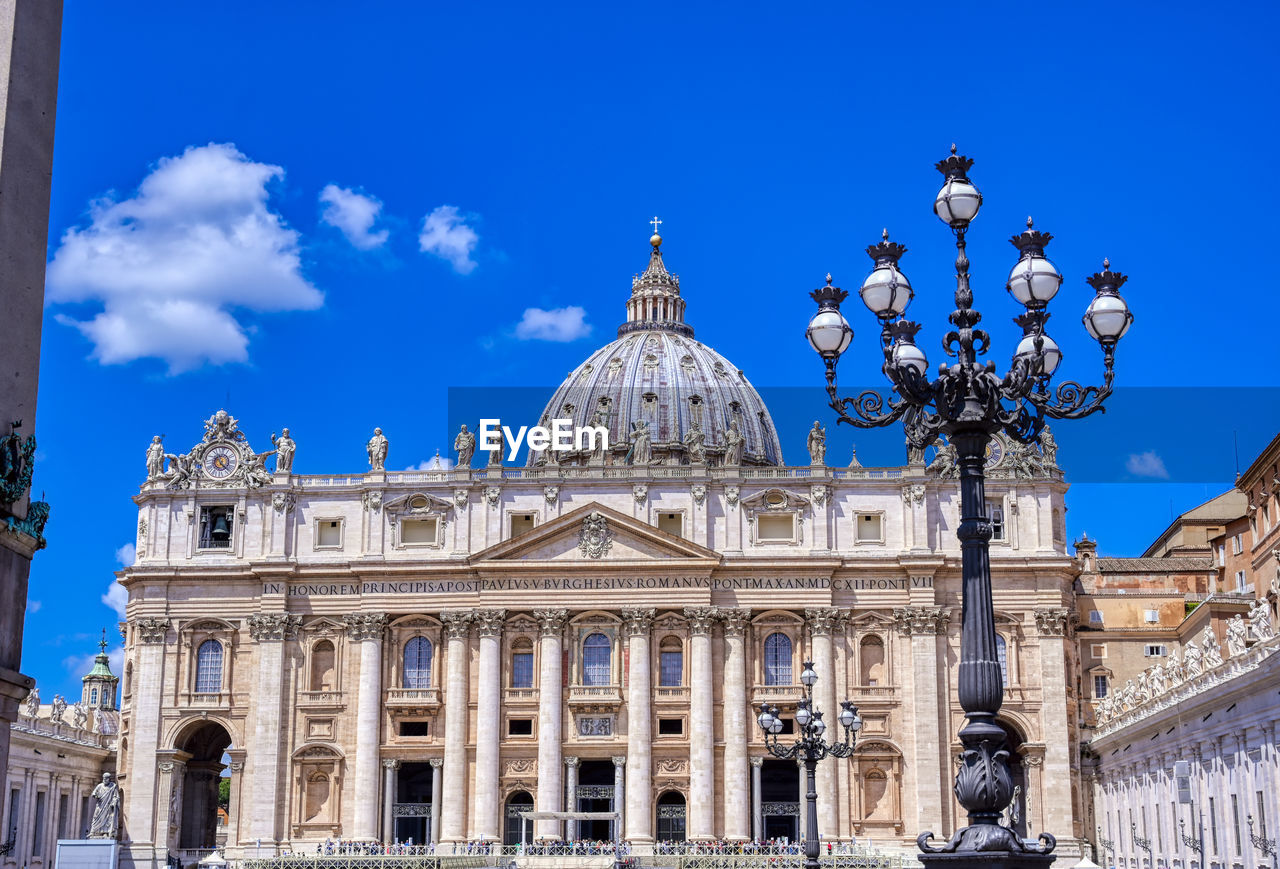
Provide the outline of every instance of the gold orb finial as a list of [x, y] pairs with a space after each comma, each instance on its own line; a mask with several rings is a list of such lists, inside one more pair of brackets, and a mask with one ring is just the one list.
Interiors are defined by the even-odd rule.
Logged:
[[662, 238], [659, 234], [655, 232], [651, 237], [649, 241], [651, 245], [655, 250], [659, 248], [662, 242]]

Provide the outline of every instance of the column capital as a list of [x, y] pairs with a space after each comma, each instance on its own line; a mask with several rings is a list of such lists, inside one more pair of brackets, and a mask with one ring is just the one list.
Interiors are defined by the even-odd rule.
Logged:
[[895, 626], [901, 634], [909, 636], [914, 634], [921, 635], [940, 635], [946, 633], [951, 614], [950, 610], [934, 606], [908, 606], [894, 609]]
[[750, 622], [752, 609], [745, 607], [736, 608], [718, 608], [718, 616], [723, 623], [726, 636], [744, 636]]
[[1049, 607], [1034, 610], [1033, 614], [1036, 622], [1038, 633], [1043, 636], [1065, 636], [1071, 611], [1064, 607]]
[[354, 641], [374, 640], [381, 641], [388, 617], [385, 613], [358, 612], [345, 614], [344, 619], [350, 639]]
[[758, 768], [762, 767], [765, 758], [758, 756], [752, 756], [749, 760], [751, 766]]
[[507, 609], [485, 609], [475, 611], [475, 620], [480, 637], [497, 637], [501, 635], [507, 614]]
[[615, 767], [622, 767], [626, 765], [627, 760], [626, 756], [613, 756], [612, 761]]
[[561, 634], [568, 617], [568, 609], [551, 609], [534, 611], [534, 616], [538, 620], [541, 634], [545, 637], [557, 637]]
[[629, 636], [648, 635], [657, 611], [651, 608], [624, 608], [621, 612], [626, 631]]
[[475, 617], [475, 612], [470, 610], [447, 610], [441, 612], [439, 617], [444, 625], [445, 636], [449, 639], [466, 639], [468, 635], [470, 626]]
[[164, 643], [169, 629], [169, 620], [161, 618], [140, 618], [134, 621], [135, 635], [140, 642], [152, 644]]
[[567, 756], [563, 758], [564, 764], [569, 767], [577, 767], [579, 763], [579, 758], [575, 756]]
[[696, 635], [702, 635], [709, 634], [718, 614], [718, 609], [714, 607], [687, 607], [683, 609], [691, 632]]
[[401, 760], [397, 758], [388, 758], [382, 760], [383, 769], [392, 770], [398, 769], [401, 765]]
[[295, 639], [301, 622], [301, 615], [290, 613], [261, 613], [248, 616], [246, 620], [252, 640], [260, 642], [290, 640]]
[[806, 608], [805, 617], [810, 627], [811, 635], [816, 636], [829, 636], [835, 629], [841, 617], [841, 611], [835, 608]]
[[430, 758], [428, 761], [434, 770], [439, 770], [443, 767], [444, 763], [443, 758]]

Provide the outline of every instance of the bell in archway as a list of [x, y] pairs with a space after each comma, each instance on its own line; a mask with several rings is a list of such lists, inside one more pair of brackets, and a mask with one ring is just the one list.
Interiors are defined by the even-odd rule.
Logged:
[[226, 542], [230, 536], [230, 529], [226, 513], [220, 512], [213, 517], [213, 524], [210, 535], [213, 540], [220, 542]]

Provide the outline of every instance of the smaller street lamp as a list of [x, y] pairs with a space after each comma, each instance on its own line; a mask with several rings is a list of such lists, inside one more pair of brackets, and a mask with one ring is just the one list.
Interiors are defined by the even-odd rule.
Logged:
[[1251, 813], [1247, 815], [1247, 823], [1249, 831], [1249, 837], [1254, 847], [1262, 852], [1264, 856], [1272, 857], [1273, 866], [1276, 861], [1276, 838], [1269, 839], [1265, 837], [1265, 828], [1263, 835], [1256, 835], [1253, 831], [1253, 826], [1254, 820]]
[[1147, 859], [1148, 865], [1152, 865], [1152, 841], [1148, 838], [1142, 837], [1137, 834], [1137, 827], [1136, 822], [1131, 824], [1131, 836], [1134, 846], [1147, 852]]
[[1185, 832], [1185, 819], [1179, 819], [1180, 837], [1184, 845], [1192, 850], [1199, 855], [1203, 853], [1203, 845], [1202, 840], [1193, 836], [1188, 836]]
[[806, 772], [807, 826], [805, 844], [805, 869], [818, 869], [820, 852], [817, 825], [816, 763], [829, 756], [848, 757], [853, 753], [857, 733], [864, 724], [855, 706], [848, 700], [842, 701], [837, 721], [845, 734], [840, 741], [827, 742], [823, 737], [827, 728], [822, 711], [815, 708], [812, 688], [819, 678], [811, 661], [803, 663], [800, 679], [805, 694], [798, 702], [794, 720], [800, 734], [792, 745], [782, 745], [777, 736], [784, 729], [777, 706], [762, 704], [757, 721], [765, 736], [766, 749], [774, 756], [783, 759], [799, 758], [803, 761]]
[[1114, 865], [1114, 856], [1115, 850], [1113, 841], [1102, 836], [1102, 828], [1099, 826], [1097, 830], [1098, 835], [1097, 842], [1104, 852], [1111, 854], [1111, 858], [1107, 858], [1104, 853], [1104, 858], [1109, 866]]

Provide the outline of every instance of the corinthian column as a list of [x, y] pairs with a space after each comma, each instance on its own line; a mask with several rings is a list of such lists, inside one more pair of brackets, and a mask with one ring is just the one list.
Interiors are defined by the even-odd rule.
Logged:
[[[561, 811], [563, 795], [562, 744], [562, 636], [568, 613], [566, 609], [535, 611], [540, 627], [538, 758], [537, 773], [538, 781], [535, 810], [540, 811]], [[536, 820], [534, 832], [534, 839], [559, 839], [559, 824], [553, 820]]]
[[469, 611], [445, 611], [440, 614], [447, 639], [447, 666], [445, 700], [445, 735], [444, 758], [446, 771], [441, 823], [441, 841], [447, 843], [465, 841], [464, 812], [466, 806], [468, 702], [467, 643], [473, 614]]
[[476, 764], [473, 825], [476, 836], [483, 840], [499, 840], [501, 836], [499, 812], [499, 734], [501, 719], [501, 682], [500, 678], [501, 634], [506, 615], [506, 609], [490, 609], [476, 612], [476, 619], [479, 641]]
[[[818, 679], [814, 687], [814, 700], [817, 709], [823, 713], [829, 739], [840, 738], [837, 718], [835, 674], [832, 634], [839, 620], [839, 611], [831, 608], [811, 608], [806, 610], [806, 618], [810, 626], [813, 660]], [[839, 832], [837, 828], [836, 758], [829, 758], [829, 762], [819, 764], [817, 773], [818, 809], [818, 833], [820, 837], [837, 839]]]
[[248, 836], [260, 842], [258, 857], [275, 855], [277, 842], [283, 838], [279, 815], [281, 806], [285, 803], [280, 787], [282, 775], [281, 765], [282, 743], [286, 736], [282, 726], [283, 680], [283, 642], [295, 638], [302, 616], [286, 613], [253, 614], [246, 619], [252, 639], [257, 643], [256, 653], [258, 669], [254, 702], [254, 727], [250, 744], [254, 763], [252, 767], [251, 798], [256, 810], [249, 815]]
[[693, 841], [714, 839], [714, 742], [713, 687], [711, 633], [717, 610], [712, 607], [691, 607], [684, 610], [691, 632], [690, 651], [691, 655], [690, 762], [690, 791], [688, 803], [688, 838]]
[[[577, 804], [578, 768], [579, 758], [575, 756], [563, 758], [566, 769], [566, 811], [573, 812], [577, 811]], [[566, 823], [566, 840], [573, 841], [578, 840], [578, 821], [569, 819]]]
[[650, 635], [655, 609], [631, 609], [622, 610], [626, 634], [629, 638], [628, 709], [627, 773], [625, 787], [625, 837], [637, 843], [653, 842], [653, 836], [650, 807], [652, 796], [652, 739]]
[[388, 843], [394, 839], [394, 822], [393, 807], [396, 801], [397, 772], [402, 762], [398, 759], [384, 759], [382, 763], [384, 772], [384, 787], [383, 802], [384, 806], [382, 842]]
[[[384, 613], [348, 613], [345, 618], [350, 639], [360, 645], [360, 684], [357, 702], [356, 733], [356, 756], [354, 766], [355, 804], [353, 830], [355, 839], [372, 840], [378, 838], [378, 773], [381, 703], [381, 657], [383, 636], [387, 618]], [[263, 810], [263, 804], [256, 802], [255, 813]], [[255, 758], [253, 777], [257, 778]]]
[[429, 762], [432, 768], [431, 803], [431, 811], [429, 841], [434, 844], [440, 840], [440, 827], [442, 811], [443, 791], [443, 781], [442, 770], [444, 762], [442, 758], [430, 758]]
[[723, 782], [725, 838], [734, 841], [748, 840], [752, 837], [748, 798], [748, 725], [747, 672], [745, 652], [745, 634], [750, 618], [750, 608], [729, 609], [723, 608], [718, 611], [724, 625], [724, 690], [722, 715], [724, 734]]

